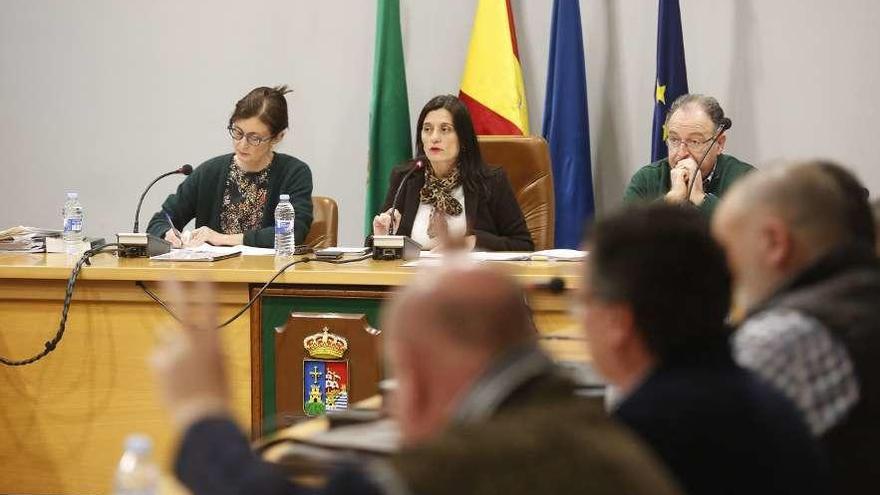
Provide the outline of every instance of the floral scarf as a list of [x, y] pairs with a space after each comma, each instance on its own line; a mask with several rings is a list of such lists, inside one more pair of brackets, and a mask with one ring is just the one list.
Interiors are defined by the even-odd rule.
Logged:
[[262, 227], [263, 216], [268, 197], [268, 178], [270, 166], [259, 172], [252, 173], [243, 171], [237, 164], [233, 157], [224, 191], [220, 220], [221, 233], [242, 233], [252, 230], [256, 230]]

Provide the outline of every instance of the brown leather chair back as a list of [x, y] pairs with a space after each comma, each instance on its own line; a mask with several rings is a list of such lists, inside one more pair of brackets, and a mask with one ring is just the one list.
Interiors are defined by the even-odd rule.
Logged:
[[320, 196], [312, 196], [313, 208], [313, 221], [309, 232], [304, 243], [314, 249], [337, 246], [338, 228], [338, 210], [337, 203], [332, 198]]
[[508, 176], [532, 237], [536, 250], [552, 249], [554, 245], [555, 205], [550, 155], [546, 141], [539, 136], [477, 136], [483, 160], [488, 164], [503, 167]]

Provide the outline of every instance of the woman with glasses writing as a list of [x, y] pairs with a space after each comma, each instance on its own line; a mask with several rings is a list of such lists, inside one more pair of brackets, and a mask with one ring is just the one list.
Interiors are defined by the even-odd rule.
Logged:
[[[416, 128], [416, 153], [420, 160], [407, 162], [392, 171], [388, 193], [383, 207], [373, 221], [373, 235], [395, 234], [409, 236], [425, 249], [443, 248], [464, 242], [467, 248], [491, 251], [534, 251], [534, 244], [504, 169], [489, 166], [483, 162], [470, 114], [459, 99], [451, 95], [441, 95], [431, 99], [421, 111]], [[402, 181], [410, 173], [407, 182]]]
[[[232, 139], [234, 151], [211, 159], [198, 166], [163, 203], [162, 210], [153, 216], [147, 229], [149, 233], [168, 240], [175, 247], [199, 245], [205, 243], [216, 245], [245, 245], [271, 248], [274, 244], [274, 211], [281, 194], [288, 194], [295, 210], [295, 241], [302, 243], [312, 223], [312, 180], [310, 168], [297, 158], [272, 151], [284, 136], [288, 126], [288, 111], [285, 96], [289, 91], [285, 86], [274, 88], [258, 87], [238, 101], [229, 120], [228, 131]], [[175, 226], [181, 228], [195, 218], [196, 228], [185, 242], [177, 235]]]
[[734, 182], [746, 174], [754, 170], [752, 166], [722, 152], [726, 143], [724, 131], [730, 124], [717, 100], [713, 97], [695, 94], [679, 96], [672, 104], [666, 116], [665, 128], [668, 157], [643, 167], [634, 175], [624, 194], [624, 201], [628, 203], [661, 199], [674, 203], [691, 203], [708, 215], [712, 214], [719, 199]]

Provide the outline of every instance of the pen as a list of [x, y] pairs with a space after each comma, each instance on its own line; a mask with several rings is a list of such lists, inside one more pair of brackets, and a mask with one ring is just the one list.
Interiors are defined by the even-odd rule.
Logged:
[[166, 219], [171, 226], [172, 229], [175, 235], [183, 242], [183, 237], [180, 231], [175, 227], [173, 222], [168, 212], [163, 209], [163, 213]]

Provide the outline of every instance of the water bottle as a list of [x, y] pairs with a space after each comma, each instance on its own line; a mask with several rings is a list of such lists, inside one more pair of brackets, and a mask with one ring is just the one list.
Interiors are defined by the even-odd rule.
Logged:
[[83, 238], [83, 210], [76, 192], [68, 192], [66, 201], [63, 207], [63, 239], [65, 251], [68, 255], [73, 255], [78, 254]]
[[152, 443], [149, 437], [138, 434], [127, 436], [125, 443], [125, 449], [119, 463], [115, 474], [113, 495], [157, 495], [159, 491], [160, 474], [158, 466], [152, 460]]
[[294, 227], [295, 212], [287, 194], [281, 194], [280, 199], [275, 210], [275, 248], [276, 256], [281, 257], [288, 257], [293, 255], [295, 250]]

